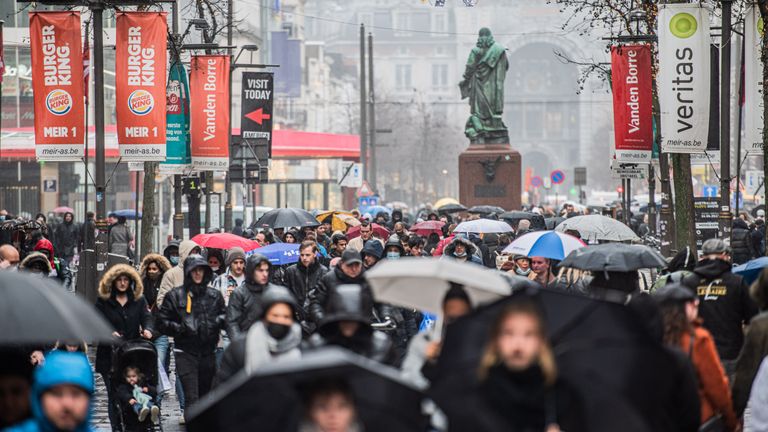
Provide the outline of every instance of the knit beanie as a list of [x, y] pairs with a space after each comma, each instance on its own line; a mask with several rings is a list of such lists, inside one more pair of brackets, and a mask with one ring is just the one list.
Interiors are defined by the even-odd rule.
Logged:
[[244, 250], [239, 247], [233, 247], [228, 250], [226, 261], [226, 266], [230, 266], [233, 261], [237, 259], [242, 259], [244, 262], [246, 258]]

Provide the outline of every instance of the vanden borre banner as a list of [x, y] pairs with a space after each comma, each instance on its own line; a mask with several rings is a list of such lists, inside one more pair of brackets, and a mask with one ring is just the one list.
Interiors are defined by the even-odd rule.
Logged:
[[191, 118], [190, 131], [192, 164], [195, 169], [202, 170], [224, 171], [228, 169], [229, 163], [229, 130], [230, 118], [229, 89], [230, 57], [225, 55], [201, 55], [191, 57], [190, 86], [190, 104]]
[[649, 45], [626, 45], [611, 47], [611, 67], [616, 160], [620, 163], [650, 163], [653, 144], [652, 109], [652, 84], [651, 53]]

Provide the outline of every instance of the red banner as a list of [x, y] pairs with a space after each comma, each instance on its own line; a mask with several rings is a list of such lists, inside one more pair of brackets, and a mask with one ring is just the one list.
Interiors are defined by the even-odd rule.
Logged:
[[116, 95], [118, 140], [121, 158], [126, 161], [164, 161], [166, 153], [166, 100], [167, 28], [166, 13], [158, 12], [118, 12], [116, 19]]
[[190, 84], [190, 109], [191, 113], [190, 128], [191, 149], [192, 165], [199, 170], [207, 170], [222, 171], [228, 169], [229, 163], [229, 128], [230, 121], [229, 90], [230, 57], [225, 55], [203, 55], [191, 57]]
[[650, 163], [653, 144], [652, 109], [652, 85], [651, 54], [649, 45], [625, 45], [612, 47], [611, 52], [612, 58], [611, 71], [613, 98], [616, 160], [620, 163], [626, 164], [637, 163]]
[[30, 33], [36, 155], [39, 161], [56, 161], [79, 160], [84, 156], [84, 110], [83, 75], [80, 17], [79, 12], [30, 12]]

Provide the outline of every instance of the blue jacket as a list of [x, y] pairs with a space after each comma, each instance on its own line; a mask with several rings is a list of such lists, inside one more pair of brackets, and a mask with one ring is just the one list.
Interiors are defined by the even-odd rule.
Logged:
[[[58, 385], [67, 384], [75, 385], [84, 389], [93, 396], [95, 386], [91, 367], [85, 354], [56, 351], [51, 353], [46, 357], [44, 365], [35, 370], [34, 382], [31, 394], [31, 406], [33, 418], [13, 427], [6, 429], [5, 432], [56, 432], [57, 430], [44, 415], [40, 402], [41, 395], [49, 389]], [[90, 409], [85, 421], [74, 432], [91, 432], [96, 430], [90, 425], [91, 414]]]

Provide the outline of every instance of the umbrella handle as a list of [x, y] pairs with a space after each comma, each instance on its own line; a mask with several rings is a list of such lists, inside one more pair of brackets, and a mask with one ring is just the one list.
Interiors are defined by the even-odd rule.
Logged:
[[384, 322], [380, 323], [372, 323], [371, 326], [374, 330], [387, 331], [393, 331], [397, 329], [397, 325], [391, 318], [387, 318]]

